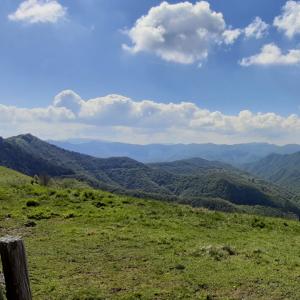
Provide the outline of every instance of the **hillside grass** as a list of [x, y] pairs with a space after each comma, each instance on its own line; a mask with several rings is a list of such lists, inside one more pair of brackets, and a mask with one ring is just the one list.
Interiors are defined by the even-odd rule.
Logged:
[[30, 178], [0, 167], [0, 235], [21, 235], [24, 239], [27, 250], [33, 299], [48, 300], [66, 299], [75, 300], [120, 299], [300, 299], [300, 223], [295, 221], [238, 214], [228, 214], [155, 201], [138, 199], [116, 195], [83, 187], [77, 188], [74, 181], [69, 189], [64, 183], [63, 188], [53, 187], [48, 188], [30, 184]]

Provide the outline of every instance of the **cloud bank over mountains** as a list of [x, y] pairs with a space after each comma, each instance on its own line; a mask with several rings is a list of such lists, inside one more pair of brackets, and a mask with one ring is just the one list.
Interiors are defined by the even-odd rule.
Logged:
[[199, 143], [204, 142], [235, 143], [239, 142], [266, 141], [279, 143], [298, 142], [300, 135], [300, 118], [296, 115], [291, 115], [287, 117], [281, 116], [274, 113], [255, 113], [245, 110], [236, 115], [227, 115], [218, 111], [210, 111], [191, 102], [171, 103], [164, 103], [148, 100], [138, 101], [122, 96], [114, 94], [87, 100], [82, 99], [79, 95], [70, 90], [65, 90], [57, 95], [50, 106], [37, 108], [21, 108], [10, 106], [0, 105], [0, 135], [5, 136], [28, 132], [47, 138], [56, 138], [84, 137], [140, 143], [153, 143], [157, 142], [170, 143], [184, 142], [188, 143], [195, 142]]
[[[115, 94], [93, 99], [84, 99], [72, 91], [67, 90], [59, 93], [48, 107], [22, 108], [0, 104], [0, 135], [11, 135], [28, 131], [40, 136], [49, 138], [86, 137], [142, 143], [157, 142], [171, 143], [176, 142], [211, 142], [230, 143], [260, 141], [280, 143], [298, 142], [300, 137], [300, 119], [298, 115], [283, 116], [273, 113], [258, 113], [245, 110], [235, 115], [225, 114], [219, 111], [211, 111], [192, 102], [166, 103], [150, 100], [139, 101]], [[239, 42], [244, 43], [241, 49], [245, 49], [250, 39], [257, 48], [256, 52], [245, 55], [242, 50], [235, 59], [241, 67], [262, 66], [296, 66], [300, 64], [300, 49], [296, 42], [300, 35], [300, 1], [288, 0], [268, 24], [258, 16], [248, 20], [238, 28], [231, 26], [222, 13], [214, 10], [207, 1], [184, 1], [173, 4], [165, 2], [146, 10], [144, 15], [137, 18], [135, 24], [128, 24], [129, 28], [124, 31], [128, 39], [127, 44], [123, 44], [123, 49], [132, 55], [147, 53], [154, 55], [165, 61], [186, 65], [202, 65], [214, 51], [225, 49], [227, 52]], [[42, 24], [43, 29], [67, 18], [72, 19], [71, 11], [59, 0], [24, 0], [8, 16], [9, 22], [29, 24], [28, 28]], [[271, 41], [277, 35], [281, 37], [276, 43]]]

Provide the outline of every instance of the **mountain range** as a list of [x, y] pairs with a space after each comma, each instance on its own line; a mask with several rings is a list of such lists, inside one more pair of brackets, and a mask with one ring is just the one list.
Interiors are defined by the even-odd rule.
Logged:
[[285, 215], [292, 214], [300, 216], [300, 210], [295, 193], [289, 192], [273, 184], [257, 178], [228, 164], [216, 161], [210, 161], [200, 158], [194, 158], [170, 162], [145, 164], [126, 157], [98, 158], [66, 150], [41, 140], [31, 135], [27, 134], [0, 140], [0, 165], [10, 168], [31, 176], [44, 173], [57, 178], [74, 178], [86, 182], [94, 187], [127, 194], [164, 200], [173, 201], [225, 211], [247, 211], [275, 215]]
[[214, 160], [228, 163], [237, 166], [258, 161], [266, 156], [274, 153], [281, 154], [291, 154], [300, 151], [300, 145], [294, 144], [280, 146], [272, 144], [262, 143], [254, 143], [230, 145], [214, 144], [176, 144], [172, 145], [156, 144], [142, 145], [122, 143], [80, 139], [62, 141], [49, 141], [50, 143], [67, 150], [73, 151], [101, 158], [116, 157], [122, 157], [126, 156], [144, 163], [161, 162], [168, 162], [178, 160], [200, 157], [209, 160]]

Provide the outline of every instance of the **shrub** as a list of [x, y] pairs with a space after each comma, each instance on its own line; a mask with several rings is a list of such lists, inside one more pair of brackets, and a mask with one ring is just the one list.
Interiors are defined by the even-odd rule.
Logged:
[[107, 205], [104, 203], [99, 201], [99, 202], [94, 203], [94, 205], [98, 208], [103, 208]]
[[54, 190], [50, 190], [49, 193], [50, 196], [52, 196], [56, 194], [56, 191]]
[[40, 204], [37, 200], [33, 199], [30, 200], [29, 199], [26, 203], [26, 206], [29, 207], [36, 207], [40, 205]]
[[[32, 221], [29, 221], [25, 223], [25, 227], [35, 227], [37, 225], [36, 222]], [[0, 299], [1, 300], [1, 297]]]
[[221, 248], [221, 249], [227, 252], [230, 256], [237, 255], [237, 251], [233, 248], [227, 245], [226, 245]]
[[43, 174], [36, 175], [33, 177], [32, 184], [36, 183], [37, 184], [41, 185], [42, 186], [49, 186], [50, 182], [51, 182], [51, 178], [48, 174], [42, 173]]
[[230, 256], [232, 256], [237, 255], [237, 251], [233, 248], [232, 247], [227, 245], [219, 246], [213, 246], [209, 245], [209, 246], [199, 248], [192, 253], [192, 255], [197, 257], [198, 256], [207, 255], [218, 261], [228, 258]]
[[73, 193], [74, 197], [79, 197], [80, 196], [80, 192], [78, 191], [76, 191]]
[[251, 227], [258, 228], [262, 229], [266, 227], [266, 224], [261, 220], [257, 218], [253, 218], [255, 219], [253, 220], [251, 225], [253, 226]]
[[175, 267], [176, 270], [184, 270], [185, 268], [185, 266], [181, 264], [177, 264]]
[[68, 212], [64, 214], [64, 218], [67, 219], [75, 218], [76, 216], [77, 215], [73, 212]]
[[28, 219], [34, 220], [38, 220], [49, 219], [55, 216], [57, 216], [59, 215], [52, 212], [41, 210], [35, 210], [37, 211], [30, 213], [32, 214], [28, 214]]

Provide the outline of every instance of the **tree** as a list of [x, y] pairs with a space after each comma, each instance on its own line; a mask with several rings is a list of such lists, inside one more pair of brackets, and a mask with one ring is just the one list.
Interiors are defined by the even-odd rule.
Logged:
[[48, 186], [51, 180], [51, 178], [48, 174], [44, 173], [42, 173], [38, 175], [34, 175], [32, 182], [33, 185], [35, 183], [43, 186]]

